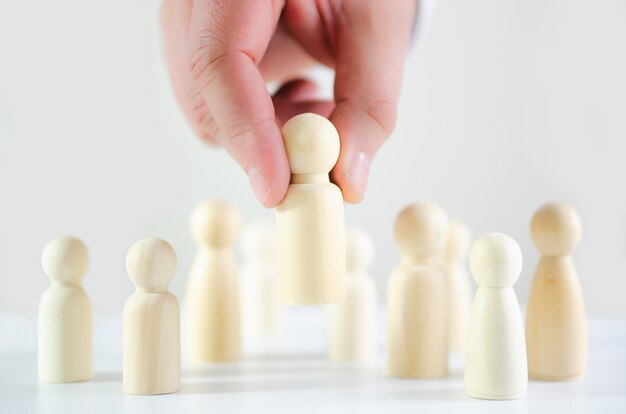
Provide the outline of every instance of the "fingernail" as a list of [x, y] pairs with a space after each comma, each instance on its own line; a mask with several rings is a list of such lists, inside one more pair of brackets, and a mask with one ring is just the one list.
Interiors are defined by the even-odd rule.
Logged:
[[252, 168], [248, 172], [248, 176], [250, 184], [259, 202], [264, 206], [270, 192], [270, 188], [266, 180], [260, 175], [256, 169]]
[[348, 172], [348, 178], [355, 188], [360, 192], [361, 196], [364, 195], [367, 184], [369, 172], [370, 163], [369, 159], [365, 153], [361, 152], [358, 152], [353, 155]]

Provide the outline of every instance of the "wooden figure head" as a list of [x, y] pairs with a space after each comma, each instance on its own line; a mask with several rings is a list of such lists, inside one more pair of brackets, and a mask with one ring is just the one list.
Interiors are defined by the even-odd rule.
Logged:
[[580, 242], [582, 235], [582, 225], [580, 217], [574, 208], [570, 205], [566, 203], [547, 203], [540, 208], [534, 215], [531, 222], [531, 235], [533, 242], [542, 255], [553, 256], [558, 256], [569, 255]]
[[292, 174], [327, 174], [335, 165], [339, 156], [340, 148], [340, 142], [338, 133], [334, 125], [326, 117], [311, 113], [304, 113], [294, 117], [285, 123], [282, 129], [282, 134]]
[[54, 239], [47, 243], [43, 250], [42, 257], [42, 267], [44, 272], [51, 280], [67, 284], [79, 284], [87, 270], [89, 263], [88, 251], [86, 246], [80, 239], [70, 236], [62, 236]]
[[522, 268], [522, 252], [517, 242], [511, 237], [501, 233], [488, 233], [474, 242], [470, 251], [470, 270], [475, 280], [480, 287], [484, 287], [501, 288], [513, 286], [520, 276]]
[[448, 237], [448, 228], [449, 224], [447, 215], [443, 209], [432, 203], [419, 202], [410, 205], [401, 210], [396, 220], [395, 227], [395, 235], [396, 241], [401, 251], [405, 256], [424, 257], [431, 257], [440, 253], [446, 242]]
[[174, 250], [169, 243], [161, 239], [149, 237], [149, 238], [140, 239], [131, 246], [126, 257], [126, 270], [130, 279], [136, 287], [150, 291], [164, 291], [174, 275], [176, 267], [177, 258]]
[[215, 200], [199, 203], [194, 209], [191, 215], [190, 224], [190, 230], [194, 239], [198, 244], [207, 246], [216, 249], [225, 248], [231, 246], [239, 232], [241, 221], [238, 209], [233, 205], [225, 201]]

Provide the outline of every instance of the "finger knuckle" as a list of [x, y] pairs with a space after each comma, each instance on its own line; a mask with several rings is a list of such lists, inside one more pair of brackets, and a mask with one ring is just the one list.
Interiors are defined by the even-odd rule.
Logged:
[[224, 145], [227, 145], [235, 151], [241, 153], [248, 153], [252, 151], [265, 151], [274, 146], [275, 142], [272, 138], [272, 133], [276, 128], [275, 119], [264, 116], [248, 118], [231, 117], [231, 122], [220, 124], [220, 130], [227, 141]]
[[397, 116], [397, 106], [390, 101], [384, 100], [377, 100], [366, 103], [364, 110], [367, 116], [381, 129], [384, 134], [384, 139], [386, 139], [393, 131], [395, 127]]
[[230, 146], [234, 148], [243, 149], [247, 148], [250, 144], [251, 139], [250, 139], [253, 134], [253, 129], [251, 125], [244, 123], [236, 123], [238, 124], [233, 124], [225, 128], [224, 132]]
[[199, 92], [191, 92], [188, 97], [188, 111], [186, 111], [189, 120], [194, 130], [200, 138], [211, 144], [215, 144], [216, 142], [219, 130], [218, 130], [217, 125], [212, 117], [204, 100]]
[[205, 80], [203, 82], [211, 82], [213, 68], [217, 66], [226, 54], [224, 50], [224, 43], [212, 30], [208, 29], [196, 33], [191, 39], [190, 67], [189, 69], [192, 76], [195, 81]]

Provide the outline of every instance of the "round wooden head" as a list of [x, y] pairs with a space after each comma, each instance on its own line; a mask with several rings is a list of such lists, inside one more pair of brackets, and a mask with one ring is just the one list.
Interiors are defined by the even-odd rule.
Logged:
[[349, 274], [367, 269], [371, 265], [374, 255], [374, 245], [370, 236], [365, 231], [358, 229], [348, 229], [346, 232], [346, 263], [348, 275]]
[[282, 134], [292, 174], [317, 174], [328, 173], [335, 165], [339, 156], [340, 148], [340, 142], [338, 132], [332, 123], [324, 117], [313, 113], [304, 113], [294, 117], [285, 123], [282, 129]]
[[411, 256], [427, 257], [439, 254], [447, 241], [449, 224], [447, 215], [444, 210], [435, 204], [419, 202], [410, 205], [401, 210], [397, 217], [395, 225], [395, 236], [397, 244], [404, 255]]
[[78, 238], [70, 236], [62, 236], [49, 241], [44, 247], [42, 255], [42, 267], [45, 274], [53, 281], [69, 284], [78, 284], [86, 272], [89, 264], [88, 250], [84, 243]]
[[269, 262], [275, 259], [276, 242], [275, 227], [270, 223], [263, 221], [254, 221], [246, 226], [242, 232], [241, 241], [242, 254], [250, 261], [260, 261]]
[[517, 242], [511, 237], [501, 233], [490, 233], [481, 237], [473, 243], [470, 252], [470, 269], [473, 276], [478, 285], [482, 287], [489, 287], [500, 288], [513, 286], [520, 276], [522, 268], [522, 252]]
[[173, 277], [175, 272], [177, 258], [174, 250], [168, 242], [157, 238], [150, 237], [139, 240], [132, 245], [129, 250], [126, 257], [126, 270], [130, 279], [136, 287], [151, 290], [164, 290]]
[[449, 224], [449, 230], [448, 239], [443, 252], [444, 260], [449, 263], [463, 260], [467, 257], [470, 247], [472, 241], [471, 237], [471, 233], [468, 227], [462, 222], [455, 220], [451, 220]]
[[232, 245], [240, 229], [241, 221], [238, 209], [230, 203], [224, 201], [214, 200], [200, 203], [195, 207], [191, 215], [190, 224], [191, 233], [195, 241], [199, 244], [209, 246], [216, 249], [227, 247]]
[[542, 255], [555, 256], [569, 255], [579, 243], [582, 236], [582, 225], [580, 217], [574, 208], [570, 205], [566, 203], [549, 203], [542, 206], [534, 215], [531, 222], [531, 235], [533, 242]]

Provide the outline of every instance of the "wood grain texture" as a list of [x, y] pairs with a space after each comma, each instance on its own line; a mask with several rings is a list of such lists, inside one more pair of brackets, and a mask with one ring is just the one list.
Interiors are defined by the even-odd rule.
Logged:
[[138, 241], [130, 248], [126, 260], [127, 272], [136, 289], [126, 301], [123, 316], [123, 384], [124, 392], [132, 394], [149, 395], [171, 393], [180, 390], [180, 312], [177, 298], [167, 291], [167, 286], [174, 274], [176, 265], [176, 255], [171, 246], [165, 241], [154, 238], [146, 238]]
[[332, 123], [323, 117], [313, 114], [302, 114], [291, 119], [283, 126], [282, 133], [290, 164], [292, 178], [285, 197], [276, 209], [278, 275], [280, 300], [287, 304], [328, 304], [341, 302], [345, 297], [346, 270], [344, 209], [342, 194], [338, 187], [330, 182], [328, 174], [336, 162], [339, 154], [339, 137]]
[[200, 247], [197, 252], [188, 282], [186, 296], [186, 308], [188, 353], [191, 359], [200, 362], [226, 362], [238, 359], [241, 355], [241, 327], [239, 293], [236, 264], [233, 252], [229, 249], [218, 250]]
[[290, 185], [286, 195], [281, 204], [277, 207], [278, 263], [279, 299], [286, 304], [327, 304], [338, 303], [345, 299], [345, 254], [343, 202], [340, 190], [334, 184], [328, 183]]
[[389, 281], [388, 292], [388, 371], [391, 376], [407, 378], [432, 378], [445, 376], [448, 372], [448, 305], [447, 278], [445, 270], [438, 263], [439, 257], [448, 237], [448, 219], [446, 213], [439, 207], [430, 203], [414, 203], [403, 209], [398, 215], [395, 226], [396, 241], [403, 255], [403, 262], [392, 271]]
[[542, 254], [533, 278], [527, 307], [526, 336], [530, 378], [555, 381], [579, 379], [584, 375], [587, 364], [587, 323], [583, 295], [574, 263], [570, 254], [579, 242], [582, 236], [581, 223], [577, 213], [570, 205], [563, 203], [549, 203], [540, 208], [535, 214], [531, 223], [531, 233], [534, 243]]
[[393, 270], [390, 277], [388, 291], [388, 371], [391, 376], [406, 378], [433, 378], [445, 376], [448, 372], [447, 311], [445, 274], [442, 269], [432, 266], [424, 266], [408, 261]]

